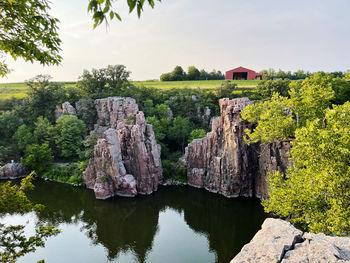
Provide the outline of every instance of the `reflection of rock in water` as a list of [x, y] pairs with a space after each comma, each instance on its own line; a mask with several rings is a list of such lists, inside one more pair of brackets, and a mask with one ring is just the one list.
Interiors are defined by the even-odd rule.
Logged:
[[202, 190], [185, 187], [161, 187], [158, 192], [148, 196], [141, 196], [134, 199], [122, 198], [117, 197], [103, 201], [95, 199], [93, 192], [80, 188], [76, 188], [66, 185], [51, 182], [37, 181], [35, 190], [30, 194], [32, 201], [46, 205], [45, 212], [38, 215], [41, 220], [52, 224], [69, 223], [81, 221], [85, 225], [83, 229], [89, 239], [95, 244], [102, 244], [108, 251], [109, 259], [116, 259], [121, 252], [131, 251], [136, 257], [138, 262], [146, 262], [148, 253], [153, 247], [153, 241], [158, 229], [158, 221], [159, 213], [169, 208], [174, 209], [179, 212], [184, 212], [184, 218], [189, 227], [196, 232], [204, 234], [208, 240], [210, 250], [215, 251], [217, 258], [217, 262], [229, 262], [242, 247], [246, 243], [250, 240], [259, 228], [264, 218], [262, 210], [256, 200], [240, 199], [231, 200]]

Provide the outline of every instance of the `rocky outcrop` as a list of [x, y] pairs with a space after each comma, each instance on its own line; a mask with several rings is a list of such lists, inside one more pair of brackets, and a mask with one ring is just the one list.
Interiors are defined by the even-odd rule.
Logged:
[[104, 99], [99, 99], [95, 101], [98, 118], [98, 122], [94, 128], [101, 137], [98, 141], [94, 148], [94, 155], [85, 171], [83, 176], [86, 186], [94, 190], [97, 199], [105, 199], [115, 195], [126, 196], [134, 196], [137, 194], [149, 194], [157, 190], [159, 184], [162, 180], [162, 170], [160, 156], [160, 147], [156, 142], [153, 130], [151, 125], [146, 124], [145, 118], [143, 112], [139, 111], [135, 100], [131, 98], [112, 97]]
[[76, 109], [68, 102], [64, 102], [62, 105], [62, 107], [58, 106], [56, 106], [55, 112], [55, 116], [56, 120], [62, 116], [63, 114], [72, 115], [76, 115]]
[[272, 262], [291, 263], [314, 262], [326, 263], [335, 262], [350, 262], [350, 237], [332, 237], [322, 234], [304, 233], [294, 227], [288, 222], [278, 219], [267, 218], [261, 228], [249, 243], [244, 246], [240, 252], [230, 263], [257, 262]]
[[261, 198], [267, 198], [268, 194], [267, 176], [268, 172], [280, 171], [284, 172], [289, 165], [288, 154], [290, 147], [289, 142], [284, 142], [267, 145], [263, 145], [253, 144], [249, 146], [244, 142], [245, 129], [251, 130], [254, 125], [242, 120], [240, 112], [248, 105], [253, 103], [247, 98], [231, 99], [220, 99], [220, 117], [217, 117], [212, 120], [212, 130], [203, 138], [195, 140], [188, 145], [185, 152], [185, 157], [187, 165], [187, 173], [189, 185], [196, 187], [202, 188], [230, 197], [244, 196], [249, 197], [255, 196]]
[[22, 165], [21, 163], [8, 163], [1, 167], [0, 168], [0, 179], [15, 179], [23, 177], [27, 174], [25, 169]]
[[257, 155], [255, 147], [248, 147], [243, 138], [245, 129], [252, 129], [252, 124], [241, 120], [240, 112], [243, 108], [252, 103], [248, 98], [240, 98], [232, 100], [224, 99], [220, 99], [220, 108], [221, 116], [212, 120], [212, 131], [208, 133], [206, 137], [194, 140], [186, 149], [185, 155], [187, 166], [188, 183], [192, 186], [201, 188], [205, 188], [210, 191], [220, 193], [227, 197], [248, 196], [253, 196], [254, 194], [252, 186], [253, 178], [258, 162]]

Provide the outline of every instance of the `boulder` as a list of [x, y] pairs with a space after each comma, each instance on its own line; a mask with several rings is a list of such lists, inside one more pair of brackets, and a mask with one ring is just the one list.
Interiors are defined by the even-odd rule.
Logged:
[[21, 178], [25, 176], [26, 176], [26, 171], [24, 167], [23, 167], [21, 163], [8, 163], [1, 167], [0, 168], [0, 179], [14, 179]]
[[143, 112], [139, 111], [135, 100], [131, 98], [111, 97], [104, 99], [99, 99], [95, 101], [98, 118], [98, 122], [95, 126], [95, 130], [98, 131], [100, 138], [94, 148], [94, 154], [83, 174], [83, 178], [87, 187], [94, 190], [96, 198], [105, 199], [115, 195], [126, 196], [131, 197], [137, 194], [150, 194], [158, 189], [158, 185], [162, 180], [162, 169], [160, 157], [160, 146], [156, 142], [153, 130], [151, 125], [146, 124], [145, 118]]
[[231, 263], [256, 262], [272, 262], [291, 263], [314, 262], [326, 263], [335, 262], [350, 262], [350, 237], [332, 237], [322, 234], [304, 233], [293, 226], [290, 223], [280, 219], [267, 218], [264, 222], [260, 231], [258, 231], [251, 241], [243, 247], [239, 254], [235, 256]]

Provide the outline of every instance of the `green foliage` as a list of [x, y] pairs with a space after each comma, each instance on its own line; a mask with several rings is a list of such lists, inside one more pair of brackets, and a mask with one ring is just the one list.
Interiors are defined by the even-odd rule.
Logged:
[[173, 119], [172, 125], [169, 129], [169, 138], [173, 139], [181, 145], [182, 151], [184, 148], [185, 141], [189, 140], [188, 139], [188, 137], [192, 129], [190, 121], [188, 119], [180, 117], [177, 117]]
[[190, 66], [189, 68], [188, 66], [187, 76], [187, 80], [199, 80], [200, 76], [200, 71], [194, 66]]
[[225, 80], [220, 86], [216, 88], [215, 93], [216, 91], [216, 96], [219, 98], [227, 98], [231, 99], [234, 97], [233, 92], [234, 90], [237, 86], [238, 85], [228, 80]]
[[307, 78], [311, 73], [307, 71], [306, 72], [303, 70], [299, 70], [293, 73], [290, 71], [286, 72], [280, 69], [277, 71], [271, 68], [269, 69], [260, 71], [261, 74], [264, 74], [264, 79], [270, 80], [279, 79], [283, 79], [298, 80]]
[[27, 97], [23, 106], [17, 109], [25, 119], [26, 119], [27, 123], [32, 123], [37, 120], [37, 118], [41, 116], [48, 119], [52, 124], [55, 120], [54, 113], [57, 105], [61, 105], [63, 102], [67, 101], [74, 102], [73, 100], [77, 99], [79, 92], [73, 92], [73, 88], [66, 89], [63, 84], [55, 83], [49, 81], [51, 77], [47, 75], [39, 75], [25, 82], [29, 88]]
[[297, 126], [296, 120], [290, 112], [290, 101], [288, 98], [279, 96], [276, 94], [272, 96], [271, 100], [258, 102], [253, 105], [249, 105], [241, 112], [242, 119], [246, 120], [252, 123], [257, 123], [257, 125], [253, 132], [247, 129], [245, 130], [247, 137], [247, 143], [260, 141], [264, 143], [269, 143], [275, 141], [279, 141], [288, 140], [294, 137], [294, 133]]
[[45, 144], [40, 145], [36, 144], [30, 145], [28, 145], [25, 151], [25, 156], [23, 160], [23, 164], [30, 169], [36, 171], [37, 174], [40, 174], [50, 167], [53, 158], [52, 151], [47, 144], [43, 143]]
[[[10, 226], [6, 226], [0, 223], [0, 262], [10, 262], [12, 263], [16, 262], [18, 258], [28, 253], [35, 251], [37, 247], [44, 247], [45, 243], [44, 242], [48, 237], [57, 235], [61, 231], [52, 226], [41, 226], [35, 229], [35, 235], [30, 237], [24, 236], [24, 225]], [[19, 186], [17, 184], [11, 185], [11, 182], [7, 182], [3, 184], [0, 184], [0, 213], [17, 213], [28, 212], [33, 210], [41, 210], [44, 208], [42, 205], [34, 204], [27, 198], [25, 192], [33, 189], [34, 187], [31, 182], [34, 174], [33, 172], [28, 176], [22, 180]]]
[[41, 144], [45, 143], [53, 147], [54, 141], [54, 137], [53, 139], [54, 133], [54, 127], [52, 126], [47, 118], [42, 118], [44, 117], [40, 116], [35, 123], [35, 126], [33, 134], [34, 136], [34, 140], [35, 140], [37, 144]]
[[97, 134], [95, 131], [91, 131], [89, 135], [85, 137], [84, 142], [83, 140], [84, 150], [81, 152], [80, 157], [80, 158], [87, 160], [91, 159], [93, 156], [94, 146], [96, 145], [98, 138]]
[[162, 81], [174, 81], [195, 80], [221, 80], [225, 79], [224, 75], [219, 71], [214, 70], [210, 73], [206, 72], [203, 68], [200, 72], [195, 66], [190, 66], [187, 73], [183, 70], [181, 66], [176, 66], [172, 72], [162, 74], [160, 77], [161, 82]]
[[135, 125], [136, 121], [136, 116], [132, 115], [131, 115], [129, 116], [128, 116], [125, 122], [125, 124], [130, 125]]
[[65, 182], [77, 185], [82, 185], [83, 183], [83, 179], [82, 177], [85, 166], [83, 162], [78, 163], [80, 164], [74, 163], [67, 167], [63, 167], [53, 166], [46, 172], [42, 174], [42, 177], [51, 179], [57, 181], [61, 182]]
[[59, 155], [64, 158], [73, 158], [78, 156], [80, 152], [83, 140], [83, 136], [85, 132], [85, 125], [83, 121], [78, 119], [76, 116], [70, 115], [63, 115], [56, 121], [55, 132], [55, 137], [54, 135], [56, 145], [59, 151]]
[[195, 129], [191, 131], [188, 141], [189, 143], [193, 141], [195, 139], [197, 139], [202, 138], [206, 136], [206, 131], [203, 129]]
[[257, 92], [259, 96], [263, 99], [266, 99], [271, 98], [274, 93], [276, 93], [280, 95], [281, 96], [288, 97], [288, 95], [290, 80], [288, 79], [278, 79], [276, 80], [263, 80], [258, 83], [257, 88]]
[[97, 112], [94, 104], [94, 100], [89, 98], [83, 98], [85, 99], [81, 99], [76, 103], [77, 107], [76, 106], [77, 113], [77, 117], [82, 120], [83, 120], [87, 127], [91, 128], [92, 130], [93, 126], [97, 121]]
[[17, 142], [18, 150], [19, 148], [22, 152], [26, 147], [28, 145], [34, 143], [34, 140], [33, 135], [30, 129], [27, 125], [23, 124], [18, 128], [16, 132], [13, 136], [13, 139]]
[[330, 106], [331, 101], [334, 97], [334, 92], [331, 83], [332, 79], [329, 74], [320, 74], [316, 73], [302, 82], [292, 82], [290, 85], [289, 98], [283, 97], [276, 94], [272, 96], [271, 100], [258, 102], [253, 105], [247, 106], [242, 112], [242, 118], [250, 122], [257, 123], [257, 126], [253, 132], [247, 130], [246, 132], [250, 142], [255, 142], [260, 141], [266, 143], [282, 140], [288, 140], [294, 138], [295, 129], [299, 127], [305, 126], [306, 122], [318, 118], [323, 118], [325, 109]]
[[[107, 24], [109, 19], [112, 20], [115, 18], [121, 21], [121, 18], [119, 14], [115, 10], [113, 7], [113, 0], [89, 0], [88, 11], [92, 13], [94, 22], [94, 28], [104, 22]], [[142, 0], [127, 0], [127, 3], [129, 7], [129, 13], [132, 13], [135, 9], [139, 18], [140, 17], [143, 10], [144, 3], [147, 2], [153, 8], [155, 4], [155, 1], [157, 1], [161, 2], [161, 0], [146, 0], [148, 1]]]
[[[44, 65], [58, 65], [62, 59], [59, 53], [61, 41], [58, 36], [57, 32], [59, 20], [49, 15], [49, 2], [45, 0], [18, 0], [14, 1], [10, 0], [1, 0], [0, 17], [0, 55], [2, 58], [6, 54], [11, 55], [13, 59], [21, 58], [31, 62], [37, 61]], [[4, 62], [0, 62], [0, 76], [4, 76], [8, 74], [9, 70], [7, 66]]]
[[152, 125], [155, 136], [158, 143], [160, 142], [166, 137], [167, 133], [166, 133], [170, 124], [170, 122], [168, 119], [164, 118], [160, 120], [157, 117], [153, 116], [147, 118], [147, 123]]
[[269, 176], [269, 194], [270, 198], [264, 202], [266, 212], [273, 212], [281, 216], [290, 218], [291, 221], [305, 228], [314, 232], [323, 232], [328, 234], [345, 235], [350, 235], [350, 211], [349, 207], [350, 193], [350, 169], [349, 165], [350, 155], [350, 102], [346, 102], [344, 105], [336, 106], [332, 109], [327, 109], [324, 121], [317, 119], [307, 122], [306, 126], [297, 130], [291, 153], [291, 157], [293, 161], [293, 165], [289, 168], [285, 177], [278, 173]]
[[130, 75], [130, 71], [126, 71], [126, 67], [123, 65], [108, 65], [107, 68], [96, 69], [92, 69], [91, 72], [84, 70], [83, 74], [79, 78], [77, 85], [82, 94], [89, 96], [92, 98], [100, 98], [109, 96], [120, 93], [124, 86], [128, 86], [128, 79]]
[[11, 138], [18, 128], [23, 122], [20, 118], [18, 113], [16, 111], [12, 110], [13, 111], [6, 111], [2, 113], [0, 113], [0, 138], [4, 139], [7, 138]]

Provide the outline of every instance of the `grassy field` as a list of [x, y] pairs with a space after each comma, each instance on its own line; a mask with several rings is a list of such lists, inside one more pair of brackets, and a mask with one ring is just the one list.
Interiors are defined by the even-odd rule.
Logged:
[[[213, 89], [221, 85], [224, 80], [206, 80], [204, 81], [167, 81], [163, 82], [159, 81], [133, 81], [132, 83], [137, 86], [141, 86], [152, 87], [161, 89], [182, 88], [194, 88]], [[1, 84], [0, 82], [0, 100], [8, 99], [13, 97], [20, 98], [25, 97], [27, 92], [28, 88], [24, 83], [7, 83]], [[242, 94], [243, 91], [253, 92], [259, 80], [235, 80], [234, 83], [237, 83], [238, 86], [234, 93], [238, 94]], [[75, 82], [64, 82], [66, 87], [71, 87], [75, 86]]]

